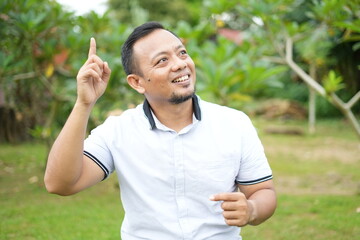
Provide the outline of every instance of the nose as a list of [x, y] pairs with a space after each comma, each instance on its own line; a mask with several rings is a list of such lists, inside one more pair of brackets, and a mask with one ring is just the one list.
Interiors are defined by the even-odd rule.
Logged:
[[174, 62], [172, 68], [173, 71], [177, 71], [185, 69], [187, 66], [187, 64], [185, 60], [177, 57], [175, 59], [174, 57]]

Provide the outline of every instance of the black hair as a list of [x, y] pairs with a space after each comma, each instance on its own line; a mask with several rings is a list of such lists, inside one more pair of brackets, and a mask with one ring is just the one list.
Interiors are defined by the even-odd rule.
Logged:
[[[136, 42], [140, 39], [148, 35], [154, 31], [159, 29], [163, 29], [166, 30], [163, 25], [157, 22], [147, 22], [135, 28], [131, 34], [129, 36], [125, 42], [122, 47], [121, 55], [122, 63], [126, 75], [132, 74], [134, 73], [135, 74], [142, 75], [142, 74], [137, 67], [136, 64], [133, 54], [133, 47]], [[178, 36], [172, 32], [168, 30], [166, 31], [168, 31], [178, 38]]]
[[122, 63], [124, 70], [127, 75], [134, 73], [136, 74], [140, 74], [137, 69], [135, 65], [133, 54], [133, 47], [136, 42], [140, 39], [148, 35], [154, 31], [158, 29], [164, 29], [163, 25], [157, 22], [147, 22], [135, 28], [131, 34], [129, 36], [125, 42], [122, 47], [121, 55]]

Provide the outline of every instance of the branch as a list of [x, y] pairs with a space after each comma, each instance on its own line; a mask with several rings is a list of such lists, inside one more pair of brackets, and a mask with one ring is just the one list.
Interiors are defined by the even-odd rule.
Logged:
[[37, 72], [30, 72], [28, 73], [24, 73], [18, 74], [13, 76], [13, 81], [17, 81], [20, 80], [33, 78], [37, 76], [36, 73]]
[[343, 112], [350, 110], [348, 109], [347, 109], [343, 106], [345, 106], [344, 100], [343, 102], [335, 93], [330, 93], [330, 99], [335, 106], [340, 110]]
[[[71, 99], [65, 96], [62, 96], [56, 93], [56, 91], [54, 90], [52, 85], [45, 76], [40, 73], [34, 72], [27, 72], [29, 73], [25, 73], [17, 74], [12, 77], [13, 81], [23, 80], [28, 79], [34, 78], [38, 78], [43, 85], [49, 90], [52, 96], [56, 99], [60, 101], [71, 101]], [[66, 73], [65, 70], [60, 73], [64, 75], [68, 73], [67, 72]]]
[[69, 97], [58, 94], [56, 92], [54, 89], [53, 85], [51, 84], [45, 76], [40, 73], [39, 73], [38, 77], [43, 84], [49, 91], [50, 93], [54, 98], [55, 99], [59, 101], [65, 101], [63, 102], [70, 101], [72, 100]]
[[[346, 117], [350, 122], [352, 126], [355, 130], [359, 138], [360, 136], [360, 125], [358, 121], [353, 113], [350, 108], [346, 108], [345, 106], [346, 104], [334, 93], [333, 93], [330, 95], [333, 101], [333, 102], [338, 108]], [[353, 100], [355, 96], [359, 94], [357, 94], [352, 98]]]
[[348, 103], [344, 103], [335, 93], [330, 93], [328, 96], [324, 88], [303, 70], [293, 61], [292, 48], [292, 40], [289, 38], [287, 38], [286, 43], [286, 54], [285, 61], [294, 72], [300, 76], [300, 78], [308, 84], [310, 88], [314, 90], [323, 97], [328, 98], [330, 102], [340, 110], [350, 122], [352, 126], [356, 132], [357, 135], [360, 139], [360, 125], [350, 108], [360, 99], [360, 91], [354, 96], [352, 98]]
[[360, 91], [358, 91], [345, 105], [348, 109], [352, 108], [352, 107], [360, 98]]
[[293, 60], [292, 40], [289, 38], [287, 38], [286, 43], [286, 54], [285, 61], [295, 73], [296, 73], [313, 89], [319, 94], [324, 97], [326, 97], [326, 93], [325, 89], [303, 70], [296, 64]]
[[55, 71], [56, 69], [56, 73], [57, 72], [62, 75], [66, 77], [74, 77], [72, 73], [61, 66], [57, 66], [59, 67], [56, 67]]
[[281, 45], [276, 43], [275, 38], [272, 31], [271, 30], [268, 23], [265, 20], [264, 22], [264, 27], [266, 32], [267, 32], [270, 39], [270, 42], [271, 44], [281, 57], [285, 57], [284, 56], [283, 48], [279, 46]]
[[293, 62], [293, 43], [291, 39], [291, 38], [288, 37], [286, 40], [286, 54], [285, 59], [288, 63], [289, 61]]

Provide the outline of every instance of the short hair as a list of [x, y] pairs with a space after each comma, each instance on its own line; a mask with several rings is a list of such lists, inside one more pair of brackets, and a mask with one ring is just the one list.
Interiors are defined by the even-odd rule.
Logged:
[[[133, 73], [137, 74], [142, 75], [142, 74], [137, 67], [136, 64], [134, 57], [133, 51], [133, 47], [136, 42], [140, 39], [148, 35], [154, 31], [159, 29], [163, 29], [166, 30], [163, 25], [157, 22], [147, 22], [135, 28], [131, 34], [129, 36], [125, 42], [122, 47], [121, 54], [122, 63], [124, 70], [127, 76], [128, 75]], [[168, 30], [167, 30], [175, 36], [178, 37], [177, 35], [172, 32]]]
[[131, 34], [129, 36], [125, 42], [122, 47], [121, 55], [122, 63], [124, 70], [127, 75], [134, 73], [139, 74], [138, 69], [136, 69], [133, 53], [133, 47], [136, 42], [140, 39], [148, 35], [154, 31], [158, 29], [164, 29], [163, 25], [157, 22], [147, 22], [135, 28]]

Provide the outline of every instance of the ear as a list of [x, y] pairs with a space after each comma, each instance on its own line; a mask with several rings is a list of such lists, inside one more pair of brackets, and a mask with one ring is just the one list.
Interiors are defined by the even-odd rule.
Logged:
[[143, 79], [143, 78], [138, 75], [134, 74], [129, 74], [127, 77], [127, 81], [130, 86], [134, 89], [141, 94], [144, 94], [145, 92], [145, 90], [142, 83]]

